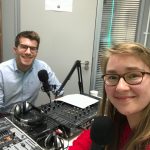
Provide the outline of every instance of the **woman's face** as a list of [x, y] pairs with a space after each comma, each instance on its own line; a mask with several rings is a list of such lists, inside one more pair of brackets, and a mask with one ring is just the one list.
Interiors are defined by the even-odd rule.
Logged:
[[[118, 111], [122, 114], [127, 116], [129, 115], [136, 114], [142, 111], [150, 102], [150, 75], [146, 74], [145, 74], [141, 83], [136, 85], [129, 85], [128, 82], [127, 84], [123, 78], [121, 78], [116, 86], [110, 86], [105, 84], [105, 89], [108, 97], [110, 101]], [[114, 54], [109, 58], [108, 63], [106, 69], [106, 74], [108, 73], [122, 75], [128, 72], [137, 71], [141, 71], [150, 72], [150, 70], [146, 64], [139, 58], [137, 56], [125, 54]]]

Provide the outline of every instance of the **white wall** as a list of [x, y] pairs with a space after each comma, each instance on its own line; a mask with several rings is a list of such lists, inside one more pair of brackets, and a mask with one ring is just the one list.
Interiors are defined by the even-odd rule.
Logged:
[[4, 61], [9, 59], [13, 57], [12, 48], [14, 44], [15, 32], [15, 18], [14, 14], [15, 14], [14, 10], [15, 6], [14, 4], [14, 0], [2, 0], [2, 37], [3, 45], [2, 43], [3, 49], [3, 59]]
[[[20, 30], [34, 30], [38, 32], [41, 38], [41, 42], [39, 50], [38, 58], [39, 58], [47, 62], [52, 68], [61, 82], [63, 82], [70, 70], [76, 60], [80, 60], [83, 61], [88, 60], [90, 63], [89, 70], [84, 70], [82, 67], [83, 78], [85, 93], [89, 93], [90, 83], [91, 68], [93, 47], [94, 35], [95, 24], [96, 10], [97, 0], [73, 0], [73, 12], [66, 12], [46, 11], [44, 7], [45, 7], [45, 0], [20, 0]], [[75, 71], [73, 75], [68, 82], [65, 87], [65, 94], [70, 94], [79, 93], [77, 81], [77, 71]], [[42, 101], [48, 102], [47, 94], [41, 92], [39, 99], [37, 103], [40, 104], [44, 102]], [[8, 58], [12, 54], [7, 53], [7, 57], [5, 53], [3, 58]], [[44, 94], [44, 98], [43, 97]]]

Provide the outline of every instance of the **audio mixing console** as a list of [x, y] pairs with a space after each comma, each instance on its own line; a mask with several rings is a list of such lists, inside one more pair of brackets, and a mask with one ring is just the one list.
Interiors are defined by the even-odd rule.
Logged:
[[[98, 100], [94, 103], [84, 108], [80, 108], [76, 106], [62, 101], [57, 100], [55, 101], [51, 101], [53, 102], [47, 104], [41, 105], [38, 109], [31, 105], [31, 109], [30, 110], [23, 113], [22, 112], [16, 117], [15, 113], [12, 115], [5, 117], [0, 118], [0, 150], [41, 150], [46, 148], [49, 147], [49, 143], [53, 143], [53, 140], [48, 142], [48, 138], [59, 130], [59, 131], [63, 132], [58, 136], [66, 140], [78, 134], [84, 129], [85, 129], [89, 128], [94, 117], [96, 116], [99, 102]], [[36, 118], [38, 117], [43, 119], [41, 120], [38, 119], [36, 124]], [[39, 116], [42, 115], [42, 117]]]
[[65, 131], [64, 138], [68, 138], [79, 133], [83, 129], [84, 129], [88, 128], [91, 124], [92, 119], [94, 118], [97, 112], [98, 102], [98, 101], [95, 103], [83, 109], [69, 104], [61, 101], [55, 101], [50, 104], [46, 104], [41, 106], [41, 108], [45, 114], [54, 120], [59, 124], [59, 128]]

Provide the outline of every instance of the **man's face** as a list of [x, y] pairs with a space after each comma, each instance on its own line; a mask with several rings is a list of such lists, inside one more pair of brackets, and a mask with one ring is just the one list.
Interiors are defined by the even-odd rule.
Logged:
[[23, 71], [27, 71], [30, 67], [31, 69], [32, 64], [35, 59], [37, 55], [38, 50], [37, 47], [38, 44], [36, 40], [31, 40], [27, 38], [21, 37], [20, 40], [20, 44], [18, 45], [19, 46], [14, 48], [14, 52], [16, 56], [16, 60], [18, 68]]

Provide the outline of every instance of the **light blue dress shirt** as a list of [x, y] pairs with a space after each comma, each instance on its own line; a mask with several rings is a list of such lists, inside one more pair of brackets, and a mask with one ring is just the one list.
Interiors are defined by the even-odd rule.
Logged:
[[[35, 59], [31, 69], [30, 69], [26, 72], [25, 73], [21, 71], [17, 68], [16, 61], [15, 59], [12, 59], [1, 63], [0, 66], [0, 111], [6, 111], [15, 104], [21, 102], [26, 101], [26, 100], [33, 103], [37, 98], [42, 85], [38, 77], [38, 73], [39, 71], [44, 69], [47, 70], [49, 77], [49, 84], [52, 85], [56, 85], [56, 91], [58, 90], [61, 85], [61, 84], [55, 75], [55, 74], [47, 64], [41, 60]], [[64, 93], [61, 90], [60, 95]]]

